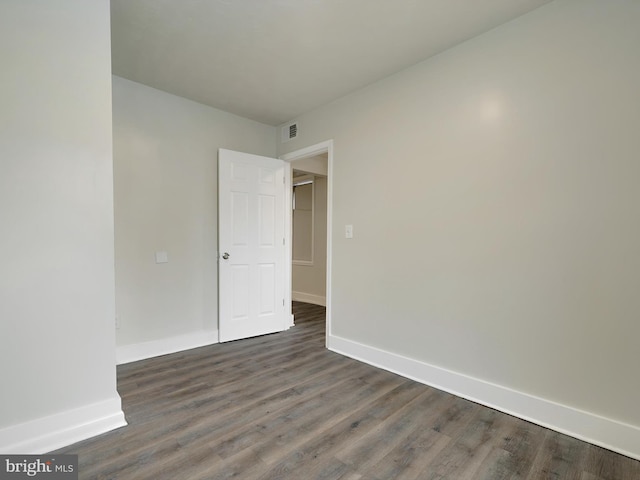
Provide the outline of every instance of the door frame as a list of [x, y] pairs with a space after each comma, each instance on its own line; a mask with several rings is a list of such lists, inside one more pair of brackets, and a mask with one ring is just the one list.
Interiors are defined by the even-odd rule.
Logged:
[[[329, 339], [331, 335], [331, 302], [332, 240], [333, 180], [333, 140], [329, 140], [313, 145], [277, 157], [286, 162], [285, 181], [285, 204], [291, 206], [291, 162], [326, 153], [327, 157], [327, 235], [326, 290], [326, 331], [325, 344], [328, 348]], [[285, 260], [286, 281], [287, 287], [286, 298], [287, 304], [291, 306], [292, 278], [292, 244], [289, 240], [289, 252]], [[292, 239], [292, 213], [289, 207], [286, 221], [285, 219], [285, 234], [288, 239]], [[293, 325], [293, 317], [291, 313], [291, 325]]]

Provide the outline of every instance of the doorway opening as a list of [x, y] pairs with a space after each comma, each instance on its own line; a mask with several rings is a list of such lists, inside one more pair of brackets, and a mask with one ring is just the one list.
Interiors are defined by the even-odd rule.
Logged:
[[[333, 141], [330, 140], [295, 151], [279, 157], [289, 163], [290, 169], [286, 179], [288, 181], [287, 194], [290, 195], [287, 203], [293, 207], [294, 188], [299, 196], [295, 205], [299, 208], [298, 213], [292, 208], [289, 225], [288, 236], [292, 241], [289, 255], [290, 281], [289, 290], [291, 294], [291, 299], [326, 306], [326, 345], [331, 334], [331, 240]], [[324, 288], [319, 287], [318, 282], [324, 282]]]
[[324, 168], [312, 170], [304, 165], [307, 159], [294, 162], [292, 173], [292, 300], [326, 306], [326, 279], [327, 199], [326, 154], [309, 158]]

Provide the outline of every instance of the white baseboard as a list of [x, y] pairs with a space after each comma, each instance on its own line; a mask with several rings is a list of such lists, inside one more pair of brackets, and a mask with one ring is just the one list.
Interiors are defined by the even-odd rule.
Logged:
[[453, 394], [559, 432], [622, 454], [640, 460], [640, 427], [624, 423], [538, 397], [422, 362], [335, 336], [329, 336], [328, 341], [328, 348], [333, 351]]
[[16, 425], [0, 430], [0, 451], [4, 454], [43, 454], [127, 425], [121, 406], [121, 399], [116, 394], [114, 398]]
[[326, 307], [326, 297], [302, 292], [292, 291], [292, 301], [298, 301], [318, 305]]
[[122, 364], [128, 363], [177, 352], [214, 344], [219, 342], [218, 330], [204, 330], [187, 334], [142, 343], [120, 346], [116, 348], [116, 364]]

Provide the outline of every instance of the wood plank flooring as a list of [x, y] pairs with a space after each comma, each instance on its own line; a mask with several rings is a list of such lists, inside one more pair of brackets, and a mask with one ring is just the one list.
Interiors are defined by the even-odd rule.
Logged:
[[159, 480], [237, 479], [244, 480], [290, 479], [363, 480], [412, 479], [526, 479], [625, 480], [640, 479], [639, 462], [325, 350], [324, 345], [325, 308], [294, 302], [296, 326], [287, 332], [205, 347], [125, 365], [118, 366], [118, 387], [129, 426], [59, 450], [55, 453], [78, 453], [80, 479]]

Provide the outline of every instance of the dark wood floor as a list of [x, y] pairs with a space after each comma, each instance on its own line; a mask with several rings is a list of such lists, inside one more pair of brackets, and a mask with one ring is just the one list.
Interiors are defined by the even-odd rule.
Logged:
[[371, 480], [404, 479], [540, 479], [625, 480], [640, 479], [640, 462], [588, 444], [336, 354], [324, 349], [324, 308], [294, 302], [296, 326], [287, 332], [207, 347], [125, 365], [118, 367], [118, 387], [129, 426], [57, 451], [79, 455], [80, 479], [165, 479], [178, 480], [219, 479]]

